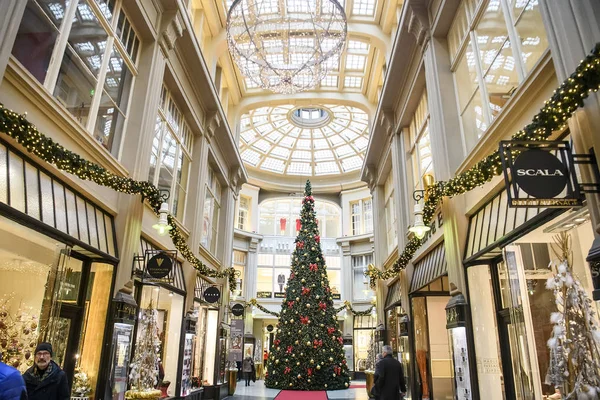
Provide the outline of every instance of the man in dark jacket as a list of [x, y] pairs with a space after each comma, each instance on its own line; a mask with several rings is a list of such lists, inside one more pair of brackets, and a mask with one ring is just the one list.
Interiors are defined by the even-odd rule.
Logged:
[[27, 400], [27, 395], [25, 385], [20, 373], [18, 370], [0, 361], [0, 400]]
[[387, 345], [383, 347], [383, 359], [377, 364], [376, 373], [374, 378], [376, 387], [377, 398], [381, 400], [397, 400], [406, 393], [406, 387], [404, 373], [402, 365], [400, 362], [393, 358], [393, 352], [391, 346]]
[[35, 348], [34, 365], [23, 374], [29, 400], [70, 400], [70, 390], [65, 372], [52, 360], [52, 347], [50, 343], [42, 342]]

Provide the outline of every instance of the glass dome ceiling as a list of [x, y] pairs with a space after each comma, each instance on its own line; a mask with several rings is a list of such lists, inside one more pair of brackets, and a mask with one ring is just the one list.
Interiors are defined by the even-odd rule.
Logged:
[[347, 173], [361, 168], [368, 141], [368, 115], [360, 109], [344, 105], [324, 105], [305, 107], [296, 107], [292, 105], [281, 105], [273, 107], [263, 107], [252, 110], [242, 116], [240, 127], [240, 149], [241, 157], [248, 166], [267, 172], [286, 175], [320, 176]]

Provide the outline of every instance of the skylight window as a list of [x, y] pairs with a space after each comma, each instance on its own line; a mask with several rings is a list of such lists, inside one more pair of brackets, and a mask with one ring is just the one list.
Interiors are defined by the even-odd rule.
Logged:
[[349, 88], [361, 88], [362, 84], [362, 77], [346, 76], [344, 82], [344, 87]]
[[349, 52], [356, 53], [368, 53], [369, 49], [369, 44], [361, 41], [351, 40], [348, 43], [347, 48]]
[[346, 70], [360, 70], [360, 71], [364, 70], [366, 59], [366, 57], [361, 55], [348, 54], [346, 58]]
[[338, 76], [328, 75], [322, 80], [321, 85], [323, 87], [338, 87]]
[[375, 4], [376, 4], [375, 0], [355, 0], [353, 3], [352, 15], [361, 16], [374, 16]]
[[[286, 105], [271, 107], [263, 107], [251, 110], [242, 117], [239, 146], [243, 161], [250, 167], [256, 168], [272, 174], [307, 175], [319, 175], [338, 174], [360, 169], [364, 152], [368, 143], [368, 117], [366, 113], [356, 108], [338, 104], [297, 107]], [[315, 123], [321, 123], [321, 126], [309, 126]]]

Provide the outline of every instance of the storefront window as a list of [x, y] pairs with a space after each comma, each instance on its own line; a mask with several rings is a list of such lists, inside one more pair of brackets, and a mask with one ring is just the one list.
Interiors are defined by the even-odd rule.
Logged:
[[377, 340], [373, 337], [376, 324], [376, 319], [369, 315], [367, 316], [354, 316], [354, 335], [353, 339], [354, 347], [354, 359], [355, 363], [354, 367], [354, 371], [365, 371], [368, 352], [372, 339]]
[[469, 292], [473, 331], [474, 331], [477, 372], [481, 394], [485, 394], [485, 398], [491, 400], [501, 400], [505, 398], [504, 380], [500, 354], [498, 331], [496, 320], [496, 307], [494, 302], [490, 271], [487, 265], [470, 266], [467, 270], [469, 285]]
[[[160, 356], [162, 367], [164, 371], [164, 377], [157, 387], [169, 396], [175, 396], [178, 368], [183, 313], [184, 297], [178, 294], [172, 292], [162, 287], [146, 285], [142, 287], [141, 299], [139, 304], [141, 308], [148, 308], [151, 302], [156, 309], [158, 317], [157, 325], [160, 344]], [[138, 326], [138, 336], [141, 331]]]
[[194, 302], [194, 313], [197, 317], [196, 332], [195, 342], [193, 348], [193, 363], [192, 384], [192, 388], [196, 388], [201, 386], [204, 379], [204, 367], [206, 359], [205, 354], [204, 356], [207, 330], [207, 324], [208, 308], [203, 306], [198, 302]]
[[204, 380], [203, 382], [207, 385], [211, 385], [215, 384], [215, 366], [218, 344], [216, 332], [219, 327], [218, 314], [219, 314], [218, 310], [209, 309], [207, 315], [206, 332], [211, 334], [206, 334], [206, 346], [203, 376]]
[[369, 300], [374, 294], [369, 285], [369, 280], [365, 273], [369, 264], [371, 264], [373, 260], [373, 254], [367, 254], [365, 255], [360, 255], [352, 256], [351, 260], [353, 271], [353, 296], [354, 300]]
[[554, 241], [553, 237], [559, 232], [567, 232], [572, 240], [572, 271], [590, 295], [593, 288], [590, 270], [585, 258], [593, 240], [593, 232], [587, 210], [577, 211], [558, 217], [524, 236], [504, 248], [503, 261], [497, 266], [502, 289], [502, 302], [509, 307], [510, 313], [509, 337], [514, 379], [518, 399], [529, 399], [548, 396], [559, 395], [558, 389], [545, 383], [545, 378], [550, 362], [550, 356], [546, 341], [551, 337], [553, 325], [549, 322], [551, 314], [557, 310], [553, 293], [545, 287], [546, 280], [556, 272], [552, 270], [552, 261], [557, 261], [553, 251]]

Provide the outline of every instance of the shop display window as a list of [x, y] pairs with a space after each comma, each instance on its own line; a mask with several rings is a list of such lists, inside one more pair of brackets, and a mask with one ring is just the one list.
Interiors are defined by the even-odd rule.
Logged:
[[[158, 335], [160, 342], [160, 356], [162, 369], [164, 370], [164, 376], [157, 387], [169, 396], [176, 396], [176, 383], [179, 378], [177, 373], [178, 369], [184, 300], [184, 296], [171, 292], [170, 290], [157, 286], [145, 285], [141, 287], [141, 299], [139, 303], [140, 308], [148, 308], [151, 302], [157, 311], [158, 319], [157, 323]], [[138, 326], [138, 337], [141, 332]]]
[[194, 302], [194, 315], [197, 316], [196, 331], [195, 341], [193, 345], [193, 362], [192, 385], [192, 389], [200, 387], [204, 380], [204, 367], [206, 358], [204, 352], [205, 352], [205, 348], [207, 329], [207, 324], [208, 308], [202, 305], [198, 302]]
[[204, 380], [203, 381], [205, 385], [215, 385], [215, 369], [216, 357], [218, 349], [218, 343], [216, 334], [219, 327], [218, 310], [212, 309], [208, 309], [206, 327], [206, 342], [203, 376]]
[[485, 390], [486, 398], [490, 400], [503, 400], [505, 396], [505, 380], [501, 360], [495, 301], [493, 296], [491, 272], [488, 265], [478, 265], [467, 268], [469, 287], [469, 293], [476, 359], [477, 373], [479, 381], [479, 387]]
[[554, 241], [553, 237], [559, 232], [568, 232], [572, 241], [572, 271], [590, 296], [593, 289], [591, 273], [585, 258], [593, 240], [592, 229], [588, 214], [585, 210], [577, 213], [573, 212], [555, 219], [527, 234], [504, 248], [503, 261], [498, 264], [498, 274], [501, 287], [502, 303], [510, 309], [510, 322], [508, 330], [515, 388], [517, 397], [525, 399], [552, 396], [559, 394], [559, 390], [551, 385], [546, 384], [545, 378], [550, 364], [550, 354], [546, 343], [552, 334], [551, 314], [557, 310], [553, 293], [545, 287], [546, 280], [556, 272], [552, 268], [551, 261], [557, 261], [553, 251]]
[[369, 315], [367, 316], [354, 316], [354, 333], [353, 337], [354, 351], [354, 371], [358, 371], [362, 372], [365, 371], [368, 351], [373, 337], [376, 324], [376, 319]]

